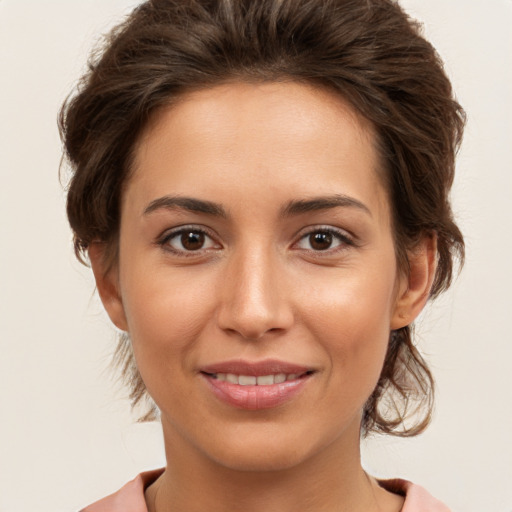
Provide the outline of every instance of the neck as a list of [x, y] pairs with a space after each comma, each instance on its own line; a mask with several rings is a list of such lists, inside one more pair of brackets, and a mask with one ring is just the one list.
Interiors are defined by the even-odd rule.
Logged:
[[243, 470], [227, 467], [207, 457], [181, 438], [164, 424], [164, 436], [168, 463], [165, 472], [146, 492], [149, 512], [167, 512], [179, 510], [190, 512], [224, 512], [228, 510], [243, 510], [247, 512], [349, 512], [379, 512], [400, 510], [402, 500], [397, 497], [393, 498], [368, 477], [361, 466], [359, 447], [359, 429], [349, 432], [313, 456], [291, 467], [272, 470]]

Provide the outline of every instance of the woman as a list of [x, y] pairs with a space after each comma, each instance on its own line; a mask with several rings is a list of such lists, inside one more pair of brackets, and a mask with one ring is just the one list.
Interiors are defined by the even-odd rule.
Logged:
[[360, 437], [373, 432], [410, 436], [425, 430], [431, 414], [433, 381], [427, 366], [412, 344], [411, 325], [426, 303], [450, 285], [454, 256], [463, 256], [463, 239], [452, 218], [448, 197], [464, 118], [435, 52], [395, 2], [385, 0], [173, 0], [142, 3], [113, 33], [76, 94], [63, 107], [60, 126], [73, 173], [68, 196], [68, 212], [78, 256], [89, 258], [103, 303], [114, 324], [123, 331], [117, 357], [129, 382], [134, 405], [151, 397], [157, 407], [150, 407], [144, 419], [162, 418], [167, 468], [141, 475], [117, 493], [91, 506], [86, 511], [245, 510], [386, 511], [448, 510], [420, 487], [404, 481], [378, 482], [363, 471], [359, 454]]

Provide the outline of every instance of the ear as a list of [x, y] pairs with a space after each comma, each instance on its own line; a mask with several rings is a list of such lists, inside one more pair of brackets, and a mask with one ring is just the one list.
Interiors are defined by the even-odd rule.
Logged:
[[418, 244], [408, 253], [409, 269], [408, 273], [404, 273], [399, 279], [398, 292], [396, 300], [395, 307], [391, 321], [391, 330], [395, 330], [412, 323], [422, 310], [428, 300], [435, 275], [437, 264], [437, 235], [433, 233], [424, 235]]
[[110, 269], [106, 267], [105, 253], [106, 247], [104, 243], [98, 242], [94, 242], [89, 245], [88, 252], [89, 258], [94, 275], [98, 292], [105, 309], [113, 323], [121, 330], [127, 331], [127, 323], [123, 304], [119, 288], [119, 278], [117, 265], [112, 265]]

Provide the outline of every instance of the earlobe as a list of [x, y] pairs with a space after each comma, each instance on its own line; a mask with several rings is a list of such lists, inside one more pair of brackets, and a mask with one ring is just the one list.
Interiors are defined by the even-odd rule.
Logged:
[[409, 266], [409, 270], [408, 274], [403, 276], [400, 283], [394, 311], [391, 321], [391, 330], [395, 330], [412, 323], [422, 310], [428, 300], [434, 279], [437, 266], [437, 235], [434, 233], [423, 236], [420, 242], [408, 254]]
[[121, 330], [127, 331], [127, 323], [124, 309], [119, 289], [118, 271], [115, 265], [110, 268], [106, 268], [104, 255], [106, 248], [105, 244], [100, 242], [94, 242], [89, 245], [88, 252], [89, 258], [94, 275], [98, 292], [102, 302], [112, 322]]

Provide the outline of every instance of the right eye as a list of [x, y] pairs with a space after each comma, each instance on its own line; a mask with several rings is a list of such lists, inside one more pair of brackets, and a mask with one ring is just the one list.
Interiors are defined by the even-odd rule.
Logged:
[[182, 227], [165, 234], [158, 243], [165, 249], [173, 252], [185, 256], [191, 253], [201, 252], [207, 250], [220, 248], [219, 244], [217, 244], [207, 232], [202, 229], [191, 227]]

